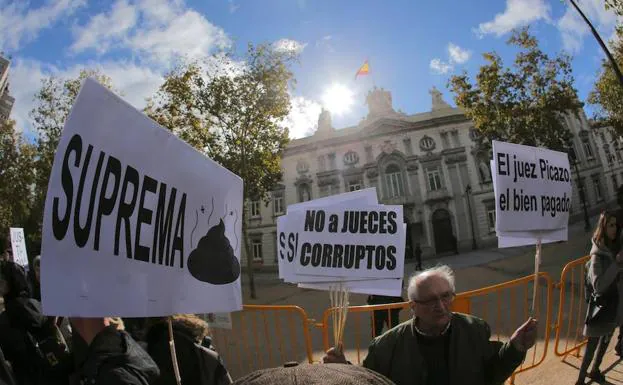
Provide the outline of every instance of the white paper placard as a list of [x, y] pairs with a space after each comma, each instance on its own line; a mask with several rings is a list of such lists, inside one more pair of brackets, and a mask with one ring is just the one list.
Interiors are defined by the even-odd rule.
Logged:
[[204, 314], [202, 318], [207, 322], [209, 327], [212, 328], [226, 329], [231, 330], [232, 328], [232, 324], [231, 313], [208, 313]]
[[28, 267], [28, 260], [24, 234], [23, 228], [10, 228], [10, 234], [12, 249], [13, 258], [13, 262], [23, 267]]
[[322, 209], [311, 208], [288, 214], [288, 225], [295, 236], [294, 252], [295, 250], [294, 269], [297, 275], [361, 278], [402, 278], [404, 269], [405, 230], [402, 207], [385, 205], [363, 206], [359, 204], [344, 203]]
[[[380, 295], [400, 297], [402, 294], [402, 279], [381, 279], [383, 280], [363, 281], [351, 281], [341, 282], [341, 283], [348, 288], [349, 292], [353, 293], [373, 295]], [[304, 289], [309, 289], [329, 291], [331, 286], [337, 286], [340, 282], [332, 282], [334, 283], [302, 283], [297, 286]]]
[[494, 165], [492, 169], [496, 209], [496, 230], [502, 232], [552, 230], [567, 228], [571, 203], [571, 173], [567, 154], [542, 148], [493, 141], [493, 161]]
[[542, 231], [537, 233], [533, 232], [521, 232], [497, 233], [498, 241], [498, 248], [506, 248], [523, 246], [534, 245], [537, 243], [539, 235], [541, 239], [542, 244], [552, 243], [560, 241], [567, 241], [568, 237], [568, 229], [559, 229], [561, 230]]
[[287, 213], [301, 210], [310, 207], [316, 207], [319, 205], [330, 205], [341, 202], [357, 200], [371, 204], [378, 204], [378, 199], [376, 189], [375, 187], [349, 192], [333, 195], [299, 203], [292, 204], [287, 207]]
[[[552, 230], [528, 231], [510, 231], [506, 232], [497, 230], [496, 235], [498, 239], [498, 248], [505, 248], [535, 245], [540, 237], [542, 244], [552, 243], [560, 241], [566, 241], [568, 238], [568, 229], [566, 226], [565, 228]], [[495, 162], [491, 160], [492, 179], [494, 186], [494, 193], [497, 197], [496, 184], [497, 186], [496, 179], [497, 175]], [[496, 216], [497, 214], [498, 206], [496, 208]]]
[[[291, 249], [293, 235], [286, 221], [289, 216], [285, 215], [277, 218], [277, 232], [278, 236], [277, 243], [279, 278], [289, 283], [308, 282], [327, 282], [334, 279], [325, 277], [310, 277], [302, 281], [297, 277], [294, 268], [293, 261], [294, 255]], [[342, 203], [359, 203], [363, 205], [373, 205], [378, 204], [378, 200], [375, 188], [368, 188], [362, 190], [321, 198], [288, 206], [287, 213], [294, 213], [309, 208], [328, 207]]]
[[240, 264], [243, 186], [240, 178], [193, 149], [93, 80], [86, 79], [67, 121], [55, 156], [45, 205], [41, 262], [43, 309], [47, 315], [92, 317], [113, 316], [138, 317], [163, 316], [179, 313], [231, 312], [241, 309]]

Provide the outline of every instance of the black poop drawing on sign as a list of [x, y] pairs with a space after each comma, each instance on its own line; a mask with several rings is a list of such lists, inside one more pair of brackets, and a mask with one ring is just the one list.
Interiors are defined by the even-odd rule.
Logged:
[[[190, 254], [187, 263], [188, 269], [192, 276], [198, 280], [215, 285], [223, 285], [231, 283], [237, 280], [240, 275], [241, 271], [240, 263], [234, 254], [234, 249], [225, 234], [225, 227], [224, 218], [235, 215], [234, 226], [238, 223], [238, 211], [229, 211], [225, 206], [225, 216], [219, 219], [219, 223], [209, 229], [205, 235], [200, 238], [196, 248]], [[196, 222], [191, 235], [191, 248], [193, 245], [193, 238], [198, 222], [199, 213], [196, 210]], [[208, 228], [210, 225], [210, 220], [214, 211], [214, 200], [212, 197], [212, 208], [207, 220]], [[238, 236], [234, 233], [236, 240], [235, 248], [238, 248]], [[205, 213], [205, 209], [202, 205], [201, 210], [202, 214]]]

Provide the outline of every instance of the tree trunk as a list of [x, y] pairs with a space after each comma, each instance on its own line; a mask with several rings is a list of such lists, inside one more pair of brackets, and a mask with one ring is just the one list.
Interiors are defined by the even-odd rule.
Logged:
[[251, 299], [257, 299], [254, 279], [253, 262], [253, 257], [251, 252], [249, 248], [247, 232], [246, 220], [243, 220], [242, 226], [243, 232], [242, 230], [243, 236], [243, 243], [247, 260], [247, 272], [249, 281], [250, 289], [250, 295]]
[[[243, 211], [243, 220], [242, 224], [243, 242], [245, 249], [247, 260], [247, 271], [249, 281], [250, 289], [250, 299], [257, 299], [254, 279], [253, 260], [253, 255], [249, 249], [248, 240], [246, 215], [244, 215], [244, 209]], [[247, 172], [246, 162], [247, 164], [246, 153], [245, 138], [243, 134], [241, 150], [242, 154], [242, 171], [241, 176], [243, 179], [243, 206], [248, 195], [244, 193], [244, 184], [248, 183], [246, 176]]]

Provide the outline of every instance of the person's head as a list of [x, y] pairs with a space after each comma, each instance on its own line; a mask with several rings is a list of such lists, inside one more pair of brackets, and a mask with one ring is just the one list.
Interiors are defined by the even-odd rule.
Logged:
[[454, 273], [451, 268], [446, 265], [442, 265], [427, 269], [421, 272], [414, 274], [410, 279], [408, 287], [408, 295], [414, 315], [422, 325], [431, 328], [442, 328], [447, 325], [451, 318], [451, 311], [450, 307], [455, 295], [455, 282]]
[[37, 282], [40, 282], [40, 257], [39, 255], [35, 257], [33, 261], [33, 267], [35, 275]]
[[234, 381], [234, 385], [271, 385], [275, 384], [286, 385], [309, 385], [314, 384], [337, 385], [357, 385], [361, 384], [374, 385], [391, 385], [393, 382], [381, 374], [357, 365], [335, 364], [299, 364], [295, 362], [287, 363], [283, 367], [263, 369], [255, 371]]
[[0, 296], [4, 297], [5, 301], [17, 297], [29, 297], [30, 293], [29, 287], [26, 275], [23, 269], [18, 265], [10, 261], [2, 261], [0, 264]]
[[617, 223], [616, 216], [611, 212], [607, 211], [603, 211], [600, 216], [595, 230], [593, 236], [593, 241], [597, 244], [603, 245], [611, 247], [617, 242], [616, 235], [617, 237]]
[[8, 244], [3, 251], [1, 256], [0, 260], [9, 261], [13, 260], [12, 259], [12, 248], [10, 244]]
[[[187, 334], [192, 336], [197, 342], [201, 342], [205, 337], [209, 335], [208, 323], [196, 315], [192, 314], [175, 314], [169, 318], [171, 318], [174, 329], [183, 329]], [[146, 320], [146, 329], [148, 330], [157, 325], [162, 325], [167, 323], [169, 317], [151, 317]]]

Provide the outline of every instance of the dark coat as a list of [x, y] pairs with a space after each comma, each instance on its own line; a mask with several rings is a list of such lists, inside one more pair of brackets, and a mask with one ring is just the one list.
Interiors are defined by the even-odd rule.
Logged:
[[[518, 351], [509, 343], [490, 341], [490, 328], [486, 322], [478, 318], [464, 314], [454, 313], [451, 321], [449, 351], [449, 372], [451, 385], [485, 385], [502, 384], [521, 363], [526, 354]], [[363, 363], [364, 367], [375, 371], [387, 377], [398, 385], [422, 385], [427, 384], [427, 377], [425, 361], [420, 351], [413, 318], [373, 340], [369, 348], [369, 352]]]
[[159, 375], [159, 370], [155, 363], [143, 349], [124, 331], [117, 330], [114, 326], [109, 326], [100, 332], [93, 340], [86, 350], [86, 358], [72, 378], [71, 384], [120, 385], [149, 385], [154, 384]]
[[16, 380], [10, 363], [6, 360], [4, 354], [0, 348], [0, 385], [18, 385]]
[[34, 269], [30, 269], [27, 274], [28, 282], [30, 287], [30, 291], [32, 298], [37, 299], [35, 300], [41, 301], [41, 289], [39, 281], [36, 279], [36, 275]]
[[[587, 277], [590, 285], [590, 289], [597, 294], [604, 294], [613, 285], [618, 286], [619, 293], [623, 292], [623, 283], [620, 272], [621, 268], [616, 261], [616, 256], [613, 251], [602, 245], [596, 244], [593, 240], [593, 245], [590, 252], [591, 258], [587, 264]], [[611, 308], [612, 313], [617, 315], [610, 321], [594, 321], [589, 324], [584, 326], [583, 335], [589, 337], [600, 337], [612, 333], [616, 327], [623, 322], [623, 295], [619, 294], [617, 302], [613, 305], [617, 309]]]
[[[367, 303], [368, 305], [372, 305], [391, 304], [404, 302], [404, 299], [401, 297], [388, 296], [378, 295], [370, 295], [367, 299]], [[401, 309], [396, 309], [399, 310]]]
[[48, 322], [48, 318], [42, 314], [40, 302], [29, 297], [29, 288], [25, 273], [21, 267], [12, 262], [4, 261], [0, 265], [3, 277], [8, 282], [9, 292], [5, 294], [4, 299], [5, 310], [0, 316], [0, 347], [4, 353], [6, 358], [11, 364], [18, 383], [26, 385], [30, 384], [51, 383], [64, 383], [56, 378], [52, 378], [44, 374], [44, 369], [37, 355], [33, 338], [38, 338], [44, 336]]
[[[217, 352], [201, 344], [202, 332], [196, 328], [192, 328], [187, 324], [173, 320], [173, 331], [177, 358], [182, 384], [213, 385], [230, 385], [232, 381]], [[149, 328], [146, 339], [148, 352], [158, 365], [161, 373], [154, 385], [175, 385], [176, 383], [174, 375], [169, 344], [168, 326], [166, 322], [159, 322]]]

